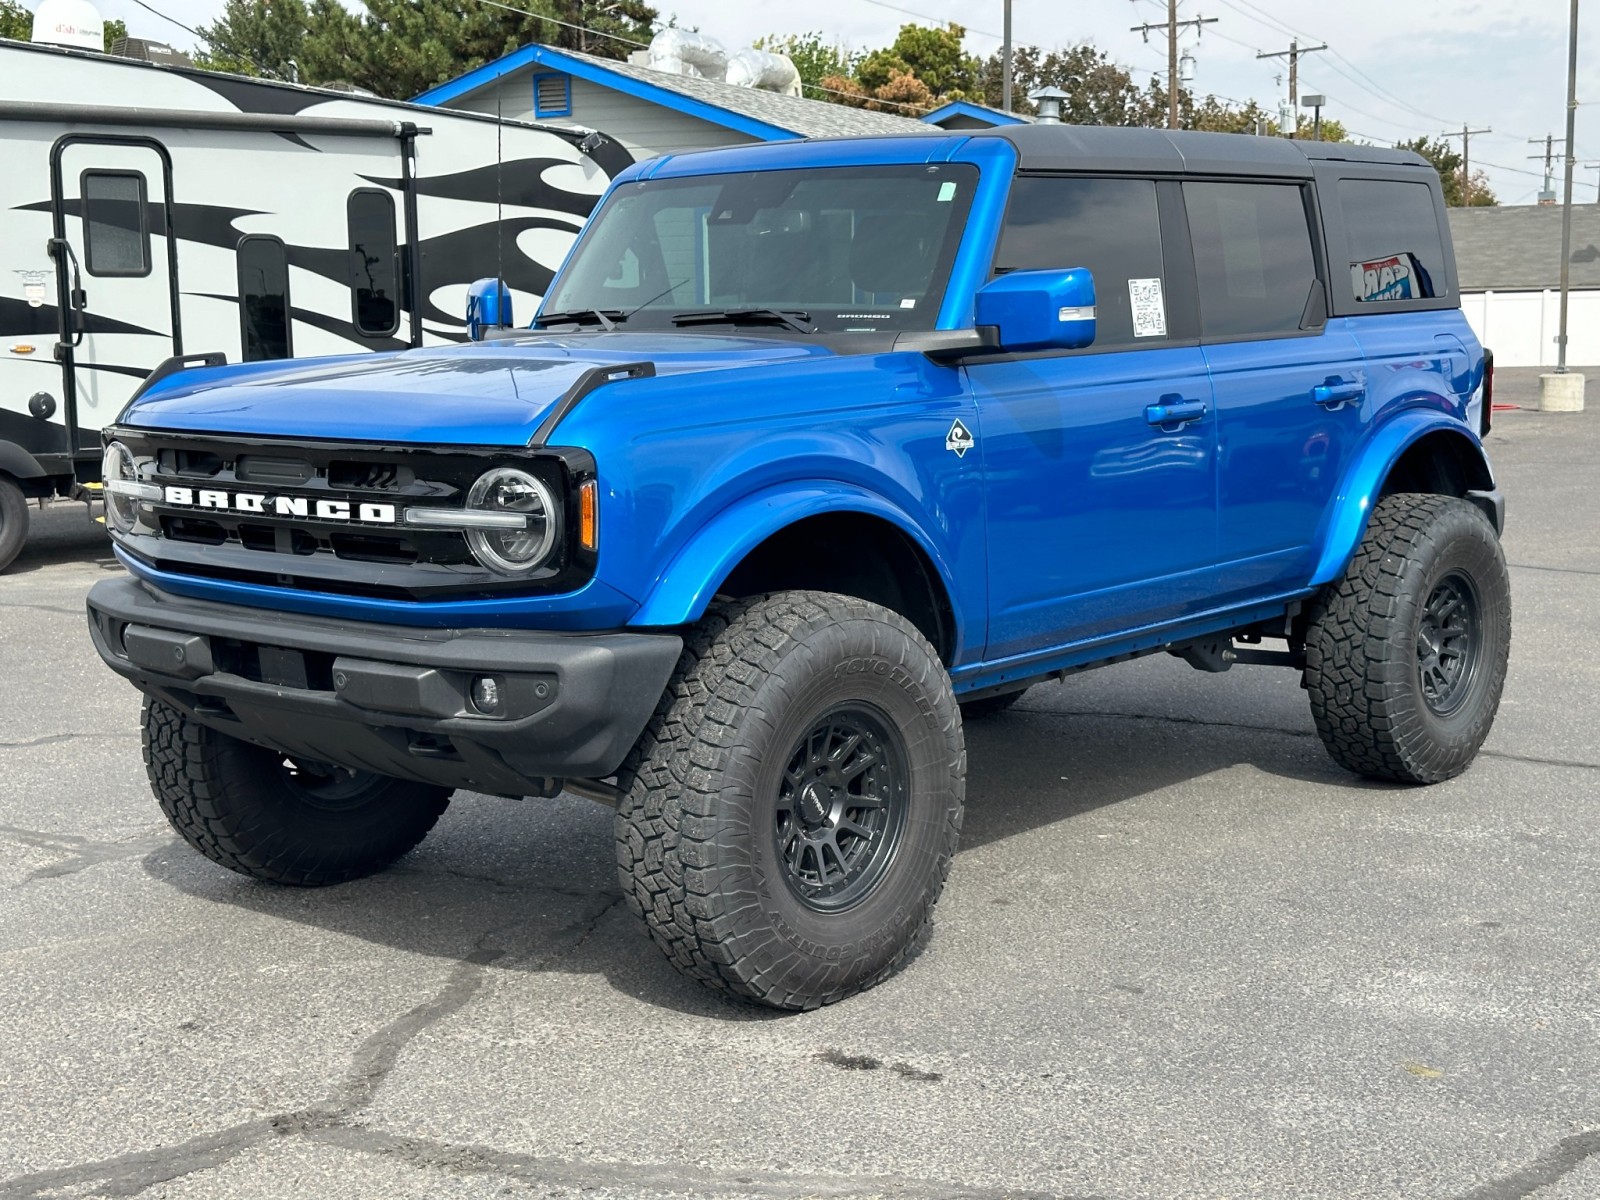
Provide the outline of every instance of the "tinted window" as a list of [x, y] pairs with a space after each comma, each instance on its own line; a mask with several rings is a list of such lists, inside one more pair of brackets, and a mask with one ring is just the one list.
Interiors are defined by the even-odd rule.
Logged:
[[83, 203], [84, 257], [86, 270], [94, 276], [143, 276], [151, 271], [149, 237], [146, 219], [145, 184], [143, 176], [136, 172], [84, 172], [81, 182]]
[[1430, 298], [1445, 292], [1444, 251], [1432, 191], [1425, 183], [1347, 179], [1338, 181], [1337, 194], [1348, 242], [1350, 280], [1355, 300], [1369, 303]]
[[380, 336], [391, 334], [398, 328], [399, 308], [397, 294], [397, 254], [395, 208], [392, 197], [385, 191], [361, 190], [351, 194], [347, 207], [354, 323], [361, 334]]
[[1267, 335], [1298, 330], [1317, 275], [1301, 186], [1290, 184], [1186, 182], [1183, 187], [1194, 250], [1204, 334], [1213, 337]]
[[[1158, 341], [1168, 335], [1162, 250], [1155, 183], [1147, 180], [1021, 177], [1014, 182], [996, 262], [996, 271], [1087, 267], [1095, 277], [1097, 310], [1095, 348]], [[1138, 299], [1139, 320], [1134, 319], [1134, 298]]]
[[290, 313], [286, 253], [283, 243], [275, 237], [253, 234], [240, 240], [237, 250], [241, 322], [242, 356], [244, 361], [272, 360], [291, 357]]

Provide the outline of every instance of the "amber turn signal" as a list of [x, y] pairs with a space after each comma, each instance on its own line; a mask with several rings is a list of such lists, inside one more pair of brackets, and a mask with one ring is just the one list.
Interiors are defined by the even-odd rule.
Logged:
[[591, 479], [581, 484], [579, 490], [579, 543], [585, 549], [591, 551], [597, 550], [598, 538], [597, 480]]

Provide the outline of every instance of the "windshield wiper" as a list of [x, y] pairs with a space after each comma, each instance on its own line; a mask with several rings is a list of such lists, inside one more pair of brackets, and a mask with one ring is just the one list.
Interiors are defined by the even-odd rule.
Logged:
[[767, 324], [782, 325], [797, 332], [809, 334], [817, 331], [810, 323], [809, 313], [801, 310], [778, 310], [770, 308], [742, 308], [738, 309], [710, 310], [679, 313], [672, 317], [673, 324], [677, 326], [704, 324], [756, 325]]
[[608, 332], [627, 317], [621, 310], [582, 309], [562, 312], [552, 312], [542, 313], [535, 317], [532, 323], [534, 327], [542, 328], [547, 325], [569, 323], [575, 324], [594, 323], [598, 324]]

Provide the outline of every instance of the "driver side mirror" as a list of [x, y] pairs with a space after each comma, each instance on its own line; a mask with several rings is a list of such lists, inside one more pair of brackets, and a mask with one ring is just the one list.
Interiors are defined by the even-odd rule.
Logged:
[[1093, 344], [1096, 331], [1096, 297], [1093, 276], [1086, 267], [1063, 270], [1014, 271], [998, 277], [979, 289], [975, 296], [975, 326], [994, 328], [997, 348], [1003, 351], [1066, 350], [1083, 348]]
[[482, 341], [487, 329], [510, 327], [513, 323], [512, 297], [503, 282], [494, 278], [484, 278], [476, 281], [469, 286], [465, 317], [470, 341]]

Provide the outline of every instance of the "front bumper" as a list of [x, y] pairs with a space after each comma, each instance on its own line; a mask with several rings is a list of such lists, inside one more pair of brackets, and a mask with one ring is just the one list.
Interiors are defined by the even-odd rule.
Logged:
[[[446, 786], [510, 795], [551, 794], [565, 778], [602, 778], [615, 772], [649, 719], [682, 650], [681, 638], [667, 633], [573, 633], [504, 629], [431, 629], [339, 621], [175, 597], [129, 577], [98, 582], [88, 596], [89, 627], [95, 648], [110, 667], [142, 689], [222, 732], [295, 756]], [[493, 678], [500, 701], [494, 713], [479, 712], [471, 697], [475, 678]]]

